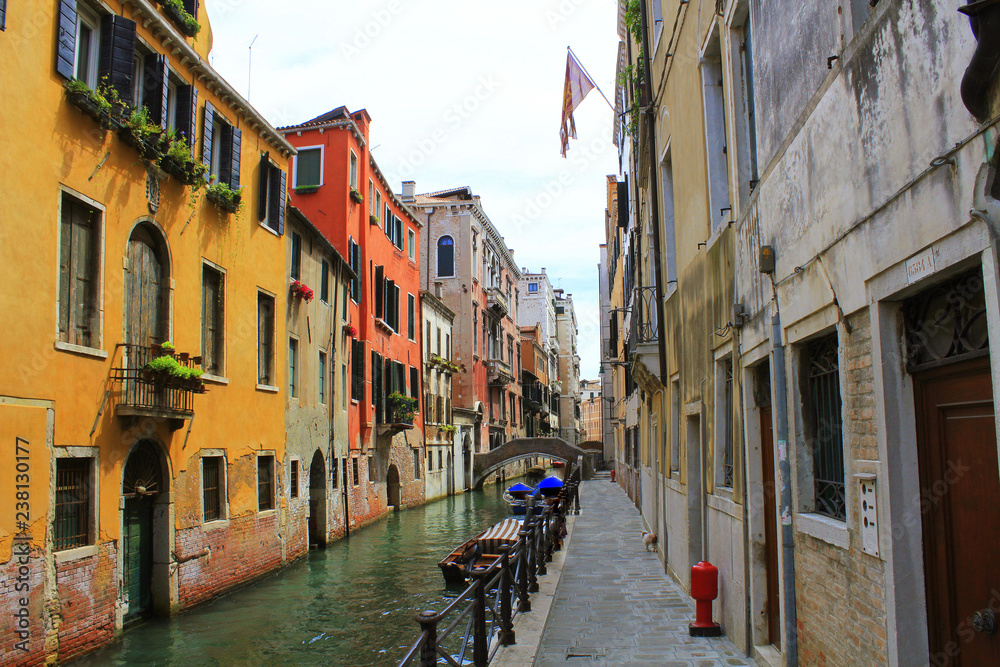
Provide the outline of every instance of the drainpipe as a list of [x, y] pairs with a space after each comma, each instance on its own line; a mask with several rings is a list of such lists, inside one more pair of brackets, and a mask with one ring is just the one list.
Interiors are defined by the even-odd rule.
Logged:
[[781, 515], [783, 600], [784, 606], [784, 635], [786, 643], [786, 666], [797, 667], [797, 636], [795, 584], [794, 545], [791, 515], [792, 509], [790, 463], [788, 457], [788, 426], [785, 354], [781, 331], [780, 318], [775, 298], [775, 313], [772, 318], [771, 340], [773, 351], [775, 423], [777, 435], [777, 447], [779, 463]]

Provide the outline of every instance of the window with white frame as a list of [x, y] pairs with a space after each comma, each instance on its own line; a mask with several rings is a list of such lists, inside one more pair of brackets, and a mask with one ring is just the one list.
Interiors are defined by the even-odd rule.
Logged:
[[323, 185], [323, 146], [309, 147], [297, 148], [298, 152], [294, 159], [294, 188], [311, 188]]
[[407, 241], [408, 259], [415, 261], [416, 253], [416, 246], [415, 231], [411, 229], [407, 229]]
[[217, 521], [225, 518], [226, 480], [225, 474], [226, 470], [224, 456], [202, 456], [202, 480], [203, 518], [205, 522]]
[[318, 368], [317, 377], [318, 399], [320, 404], [326, 404], [326, 387], [327, 359], [327, 355], [325, 351], [320, 350], [318, 354]]
[[203, 264], [202, 289], [202, 322], [201, 351], [203, 371], [212, 375], [221, 376], [225, 374], [225, 337], [225, 276], [222, 271], [208, 264]]
[[299, 343], [298, 339], [294, 337], [289, 337], [288, 360], [288, 371], [289, 393], [290, 397], [298, 397], [299, 383], [298, 372], [299, 374], [299, 360], [298, 356], [299, 348]]
[[258, 364], [258, 384], [266, 386], [273, 386], [275, 381], [274, 365], [275, 361], [274, 347], [275, 325], [275, 301], [274, 296], [258, 291], [257, 316]]
[[668, 148], [660, 164], [661, 184], [662, 188], [663, 246], [667, 278], [667, 284], [664, 290], [666, 293], [677, 281], [676, 240], [675, 227], [675, 215], [673, 177], [671, 155]]
[[94, 466], [94, 458], [67, 458], [61, 457], [56, 459], [53, 529], [53, 550], [59, 551], [92, 544], [94, 540], [94, 529], [93, 520], [95, 499], [93, 474]]
[[732, 420], [733, 404], [733, 365], [731, 357], [726, 357], [716, 362], [715, 429], [716, 484], [722, 487], [732, 488], [734, 481], [734, 441], [732, 432], [733, 424]]
[[275, 457], [272, 455], [259, 455], [257, 458], [257, 485], [258, 511], [262, 512], [275, 509]]
[[729, 187], [725, 105], [720, 41], [718, 25], [715, 25], [704, 48], [700, 65], [702, 84], [705, 141], [706, 149], [709, 192], [709, 210], [710, 230], [714, 233], [730, 220], [732, 216], [729, 194]]
[[358, 158], [352, 149], [350, 155], [350, 187], [357, 190], [358, 184]]
[[100, 309], [101, 244], [103, 212], [91, 204], [66, 192], [61, 192], [60, 249], [58, 319], [58, 339], [65, 343], [95, 348], [101, 345]]

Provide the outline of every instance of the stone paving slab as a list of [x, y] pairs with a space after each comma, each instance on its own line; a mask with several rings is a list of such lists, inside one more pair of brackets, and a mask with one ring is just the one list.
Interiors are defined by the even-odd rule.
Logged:
[[645, 551], [641, 541], [642, 519], [623, 489], [603, 475], [581, 485], [581, 514], [575, 518], [571, 540], [567, 546], [561, 573], [535, 655], [534, 666], [539, 667], [562, 665], [646, 665], [682, 667], [731, 667], [756, 664], [736, 648], [728, 638], [693, 638], [688, 635], [688, 624], [694, 617], [694, 604], [663, 571], [656, 553]]

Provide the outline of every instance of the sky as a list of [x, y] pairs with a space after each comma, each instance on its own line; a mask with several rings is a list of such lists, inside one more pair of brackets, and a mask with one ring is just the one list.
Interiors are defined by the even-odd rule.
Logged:
[[591, 91], [574, 115], [579, 139], [571, 141], [566, 160], [559, 155], [559, 129], [568, 45], [606, 96], [613, 99], [617, 42], [617, 0], [509, 0], [501, 4], [470, 0], [382, 0], [349, 2], [331, 0], [206, 0], [214, 38], [210, 64], [276, 127], [300, 123], [342, 105], [371, 114], [371, 152], [396, 192], [403, 180], [415, 180], [418, 193], [469, 185], [514, 253], [517, 265], [538, 272], [544, 266], [554, 287], [573, 295], [578, 320], [582, 378], [596, 378], [599, 364], [599, 244], [603, 243], [607, 175], [618, 173], [617, 149], [611, 144], [613, 111], [597, 90]]

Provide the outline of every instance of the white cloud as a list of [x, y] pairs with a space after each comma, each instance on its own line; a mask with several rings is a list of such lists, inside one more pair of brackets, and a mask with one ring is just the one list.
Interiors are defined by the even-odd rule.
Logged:
[[578, 311], [583, 376], [596, 377], [598, 362], [598, 244], [603, 242], [606, 174], [617, 173], [617, 152], [610, 142], [611, 110], [595, 89], [575, 114], [579, 139], [571, 142], [568, 160], [559, 157], [559, 127], [567, 44], [609, 97], [613, 94], [617, 41], [615, 0], [521, 0], [489, 5], [456, 0], [378, 0], [366, 3], [290, 0], [278, 4], [263, 0], [210, 0], [207, 4], [214, 35], [213, 66], [241, 92], [247, 93], [250, 42], [254, 39], [249, 100], [273, 125], [294, 125], [343, 104], [352, 110], [366, 108], [372, 117], [372, 144], [378, 165], [390, 176], [416, 180], [418, 192], [469, 184], [482, 197], [485, 209], [514, 251], [517, 264], [536, 270], [543, 265], [556, 284], [574, 295]]

